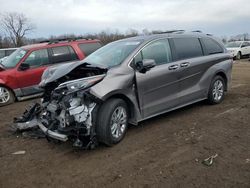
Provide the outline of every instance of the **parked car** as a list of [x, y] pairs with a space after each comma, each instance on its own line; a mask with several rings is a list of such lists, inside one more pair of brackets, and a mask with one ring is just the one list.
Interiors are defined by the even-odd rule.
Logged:
[[141, 121], [158, 115], [199, 101], [206, 100], [212, 104], [219, 104], [224, 98], [225, 92], [229, 87], [233, 62], [232, 57], [227, 51], [222, 43], [212, 36], [198, 33], [173, 33], [171, 34], [160, 34], [130, 38], [113, 42], [97, 50], [81, 62], [65, 64], [57, 67], [48, 68], [44, 73], [40, 85], [45, 91], [41, 105], [36, 104], [20, 118], [15, 119], [18, 127], [23, 128], [38, 126], [48, 138], [63, 141], [72, 140], [74, 146], [90, 148], [97, 142], [101, 142], [109, 146], [116, 144], [124, 138], [129, 123], [136, 124]]
[[0, 49], [0, 59], [1, 59], [12, 54], [17, 48], [3, 48], [5, 49]]
[[226, 44], [226, 47], [227, 49], [235, 59], [239, 60], [240, 59], [244, 56], [250, 55], [250, 41], [233, 41], [235, 42], [230, 42]]
[[39, 44], [35, 44], [22, 47], [18, 49], [13, 53], [6, 59], [0, 63], [0, 106], [12, 103], [16, 100], [21, 100], [41, 95], [43, 90], [37, 86], [40, 83], [43, 72], [48, 66], [55, 65], [67, 62], [70, 62], [83, 59], [97, 49], [101, 47], [100, 40], [76, 39], [71, 39], [69, 40], [56, 40], [48, 42], [43, 42]]

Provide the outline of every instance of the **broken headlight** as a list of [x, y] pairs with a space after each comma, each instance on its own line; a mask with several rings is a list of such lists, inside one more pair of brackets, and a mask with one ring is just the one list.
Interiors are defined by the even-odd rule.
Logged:
[[104, 75], [100, 75], [84, 78], [75, 80], [66, 82], [59, 85], [57, 89], [67, 88], [68, 92], [72, 93], [73, 92], [90, 87], [92, 86], [103, 79], [105, 75], [103, 74]]

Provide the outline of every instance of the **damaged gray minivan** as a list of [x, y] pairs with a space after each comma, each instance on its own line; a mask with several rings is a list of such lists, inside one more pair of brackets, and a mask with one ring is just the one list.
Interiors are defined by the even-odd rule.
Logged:
[[16, 123], [21, 126], [36, 126], [44, 132], [48, 139], [63, 141], [72, 140], [74, 146], [87, 148], [94, 147], [99, 141], [109, 146], [116, 144], [124, 138], [129, 123], [134, 124], [151, 117], [188, 105], [206, 99], [212, 104], [217, 104], [222, 101], [230, 83], [233, 59], [222, 43], [210, 35], [194, 32], [189, 33], [181, 32], [133, 37], [113, 42], [101, 48], [79, 63], [71, 63], [49, 68], [44, 72], [40, 85], [45, 91], [41, 104], [35, 104], [20, 118], [16, 119]]

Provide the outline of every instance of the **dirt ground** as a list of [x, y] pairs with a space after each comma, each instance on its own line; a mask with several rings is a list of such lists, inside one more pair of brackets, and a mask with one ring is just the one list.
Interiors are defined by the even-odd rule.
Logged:
[[[227, 94], [222, 104], [212, 106], [202, 102], [145, 121], [136, 126], [131, 125], [124, 140], [119, 144], [113, 147], [100, 146], [92, 151], [74, 151], [70, 144], [57, 144], [49, 143], [44, 139], [30, 139], [10, 133], [8, 129], [11, 124], [13, 117], [19, 115], [31, 101], [20, 102], [0, 109], [0, 188], [23, 187], [57, 187], [64, 188], [75, 187], [162, 187], [250, 187], [250, 62], [245, 60], [235, 62], [233, 69], [233, 77], [232, 88]], [[213, 154], [218, 154], [212, 166], [206, 166], [201, 162]], [[26, 150], [25, 155], [13, 155], [12, 153], [21, 150]]]

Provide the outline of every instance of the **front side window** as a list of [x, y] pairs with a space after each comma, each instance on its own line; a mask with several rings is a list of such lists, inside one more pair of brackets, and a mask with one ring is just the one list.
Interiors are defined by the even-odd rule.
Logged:
[[178, 59], [178, 60], [192, 58], [196, 57], [203, 56], [203, 54], [200, 42], [198, 38], [174, 38], [173, 40], [175, 47]]
[[25, 63], [26, 63], [30, 65], [30, 67], [36, 67], [50, 63], [49, 62], [47, 49], [43, 49], [41, 50], [34, 51], [26, 58]]
[[163, 39], [165, 40], [159, 40], [152, 43], [147, 46], [141, 51], [142, 57], [142, 59], [154, 59], [157, 65], [168, 63], [172, 61], [172, 59], [170, 47], [167, 39]]
[[6, 68], [14, 68], [25, 55], [27, 52], [27, 51], [21, 48], [18, 49], [9, 56], [8, 57], [5, 61], [1, 62], [2, 65]]
[[246, 42], [245, 41], [242, 45], [242, 47], [246, 47], [250, 46], [250, 43]]

